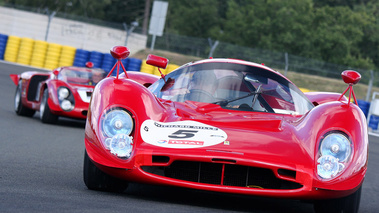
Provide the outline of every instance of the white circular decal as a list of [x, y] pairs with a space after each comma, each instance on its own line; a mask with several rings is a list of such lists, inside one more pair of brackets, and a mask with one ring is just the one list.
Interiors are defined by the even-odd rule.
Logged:
[[144, 142], [157, 146], [168, 148], [197, 148], [210, 146], [222, 143], [227, 139], [227, 134], [222, 130], [218, 128], [198, 122], [194, 121], [183, 121], [164, 123], [151, 120], [145, 120], [141, 126], [141, 136]]

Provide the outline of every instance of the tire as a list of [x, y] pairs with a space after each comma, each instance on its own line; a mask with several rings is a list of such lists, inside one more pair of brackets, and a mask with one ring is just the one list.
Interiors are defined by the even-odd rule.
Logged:
[[362, 186], [357, 190], [357, 191], [350, 195], [349, 196], [337, 199], [323, 200], [315, 201], [314, 205], [314, 209], [316, 213], [358, 213], [360, 202]]
[[22, 103], [21, 98], [21, 80], [17, 86], [15, 93], [14, 100], [14, 105], [15, 111], [17, 115], [31, 117], [35, 114], [35, 110], [33, 110], [24, 106]]
[[120, 193], [124, 191], [125, 191], [128, 186], [128, 182], [119, 179], [109, 175], [105, 173], [95, 166], [95, 165], [91, 160], [88, 155], [86, 151], [85, 152], [84, 157], [83, 176], [84, 182], [88, 189], [93, 190], [105, 191], [110, 192], [116, 192]]
[[43, 96], [41, 101], [40, 110], [40, 118], [43, 123], [54, 124], [57, 122], [58, 118], [58, 116], [51, 113], [50, 109], [48, 105], [48, 89], [45, 89], [43, 93]]

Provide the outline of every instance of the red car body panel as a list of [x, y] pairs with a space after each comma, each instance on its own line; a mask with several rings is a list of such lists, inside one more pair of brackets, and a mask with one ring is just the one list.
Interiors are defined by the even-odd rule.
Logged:
[[[292, 115], [261, 112], [249, 112], [224, 109], [220, 105], [190, 101], [176, 102], [158, 98], [145, 87], [143, 80], [133, 80], [141, 76], [133, 76], [128, 73], [129, 80], [123, 76], [117, 79], [112, 77], [106, 78], [97, 85], [92, 96], [85, 129], [85, 145], [88, 155], [95, 165], [106, 173], [124, 180], [146, 183], [168, 185], [220, 192], [273, 197], [305, 199], [323, 199], [344, 197], [355, 192], [362, 185], [367, 168], [368, 156], [368, 137], [366, 120], [363, 113], [357, 105], [347, 103], [345, 98], [341, 101], [336, 101], [341, 94], [327, 93], [307, 93], [306, 95], [316, 106], [304, 115]], [[149, 169], [159, 167], [168, 167], [175, 161], [196, 162], [201, 162], [221, 165], [223, 170], [230, 166], [244, 166], [263, 169], [272, 172], [275, 179], [289, 183], [295, 186], [283, 189], [264, 189], [255, 186], [245, 187], [193, 182], [167, 177], [153, 173]], [[145, 142], [142, 138], [143, 124], [146, 119], [164, 123], [183, 121], [194, 121], [213, 126], [223, 130], [227, 135], [227, 141], [212, 146], [182, 149], [159, 147]], [[100, 121], [102, 114], [110, 108], [115, 107], [123, 107], [132, 114], [135, 127], [131, 135], [134, 141], [132, 155], [128, 160], [118, 158], [103, 147], [100, 136]], [[336, 130], [347, 133], [353, 144], [353, 153], [351, 162], [341, 175], [330, 181], [326, 181], [319, 178], [316, 172], [317, 151], [320, 141], [324, 134]], [[263, 68], [269, 72], [276, 72], [256, 63], [257, 67]], [[224, 178], [221, 174], [220, 179], [220, 184]]]

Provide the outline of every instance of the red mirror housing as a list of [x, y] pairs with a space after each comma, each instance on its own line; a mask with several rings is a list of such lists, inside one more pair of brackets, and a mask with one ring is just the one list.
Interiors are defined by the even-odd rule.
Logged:
[[115, 59], [119, 60], [127, 58], [129, 56], [130, 52], [128, 48], [124, 46], [115, 46], [111, 48], [110, 53]]
[[88, 68], [93, 68], [94, 66], [94, 64], [93, 63], [89, 61], [90, 62], [86, 62], [85, 66]]
[[150, 53], [147, 57], [146, 62], [146, 64], [152, 65], [153, 66], [157, 66], [155, 67], [166, 69], [166, 68], [168, 64], [168, 59], [158, 56], [151, 54]]
[[348, 70], [346, 70], [341, 73], [342, 78], [347, 85], [348, 83], [348, 86], [346, 90], [342, 93], [338, 100], [339, 102], [343, 96], [344, 95], [346, 94], [348, 90], [350, 90], [349, 94], [348, 105], [350, 104], [351, 97], [352, 95], [355, 103], [356, 104], [357, 104], [357, 100], [353, 89], [353, 85], [357, 84], [360, 81], [361, 77], [360, 73], [356, 72], [358, 71]]
[[53, 69], [53, 74], [56, 76], [58, 76], [59, 72], [56, 68], [54, 71]]
[[359, 82], [361, 78], [360, 72], [359, 74], [358, 72], [351, 70], [346, 70], [341, 73], [342, 79], [343, 79], [345, 83], [349, 84], [353, 84], [353, 85]]

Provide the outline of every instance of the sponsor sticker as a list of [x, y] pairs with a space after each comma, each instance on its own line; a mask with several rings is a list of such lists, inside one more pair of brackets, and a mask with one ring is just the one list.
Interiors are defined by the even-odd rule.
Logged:
[[171, 144], [175, 144], [190, 145], [194, 145], [203, 146], [204, 144], [204, 142], [202, 141], [197, 141], [181, 140], [171, 140], [167, 143]]
[[144, 142], [157, 146], [168, 148], [195, 148], [211, 146], [223, 143], [227, 138], [227, 134], [222, 130], [216, 127], [194, 121], [187, 121], [169, 122], [165, 123], [152, 120], [145, 120], [141, 126], [141, 136]]

